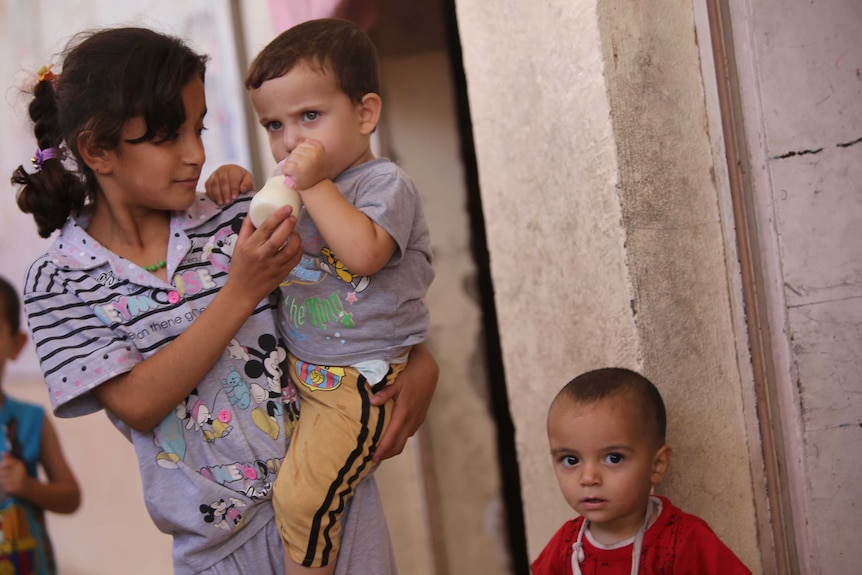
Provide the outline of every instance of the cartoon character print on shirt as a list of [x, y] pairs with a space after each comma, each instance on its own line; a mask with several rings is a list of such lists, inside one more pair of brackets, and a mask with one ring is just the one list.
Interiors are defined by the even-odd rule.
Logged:
[[222, 385], [232, 406], [244, 410], [249, 407], [251, 400], [251, 388], [235, 367], [231, 366], [230, 371], [227, 377], [221, 380]]
[[[251, 380], [264, 379], [265, 387], [258, 383], [249, 383], [236, 367], [231, 366], [226, 376], [221, 379], [222, 388], [232, 408], [243, 410], [252, 409], [251, 417], [256, 426], [274, 440], [278, 439], [281, 427], [279, 418], [284, 417], [283, 423], [287, 434], [292, 432], [299, 415], [296, 389], [289, 380], [283, 385], [287, 354], [285, 346], [272, 335], [264, 334], [258, 340], [259, 348], [243, 346], [235, 339], [231, 340], [227, 350], [231, 358], [242, 361], [244, 374]], [[186, 399], [177, 406], [174, 413], [165, 418], [155, 430], [155, 442], [161, 449], [156, 461], [164, 468], [175, 468], [178, 461], [183, 460], [186, 449], [186, 439], [183, 429], [200, 433], [203, 441], [210, 443], [229, 434], [232, 428], [230, 424], [233, 415], [230, 409], [220, 409], [214, 414], [212, 408], [201, 401], [196, 388]]]
[[227, 409], [220, 409], [215, 415], [212, 408], [199, 399], [197, 390], [193, 390], [192, 394], [187, 397], [185, 402], [180, 404], [177, 409], [177, 415], [180, 419], [185, 421], [185, 428], [201, 434], [201, 439], [207, 443], [212, 443], [216, 440], [229, 434], [232, 429], [230, 422], [233, 414]]
[[200, 505], [200, 510], [206, 523], [210, 523], [219, 528], [228, 531], [241, 527], [244, 517], [241, 510], [247, 506], [243, 501], [236, 498], [230, 497], [228, 503], [223, 499], [207, 504]]
[[241, 219], [237, 218], [231, 222], [230, 226], [219, 229], [216, 234], [209, 238], [203, 248], [203, 258], [211, 262], [212, 266], [217, 269], [224, 272], [228, 271], [230, 262], [238, 237], [238, 233], [241, 226]]
[[353, 287], [354, 290], [353, 295], [363, 292], [369, 286], [371, 277], [367, 276], [358, 276], [353, 274], [335, 255], [329, 247], [322, 247], [320, 252], [324, 259], [318, 260], [318, 265], [322, 270], [331, 275], [338, 278]]
[[[274, 440], [278, 439], [282, 424], [287, 434], [291, 433], [298, 417], [297, 393], [291, 381], [283, 385], [287, 354], [283, 343], [272, 335], [264, 334], [258, 338], [257, 347], [243, 345], [235, 338], [228, 345], [227, 351], [231, 358], [241, 363], [247, 380], [235, 366], [231, 366], [226, 377], [221, 380], [223, 389], [233, 409], [251, 410], [251, 418], [257, 427]], [[200, 471], [204, 477], [217, 483], [237, 489], [250, 499], [263, 499], [269, 496], [282, 460], [278, 459], [268, 461], [238, 462], [210, 467]], [[225, 530], [237, 530], [243, 527], [243, 509], [246, 503], [236, 498], [230, 498], [201, 504], [199, 508], [204, 522]], [[266, 383], [262, 385], [255, 381], [262, 379]]]
[[264, 334], [258, 340], [258, 348], [242, 346], [234, 340], [229, 347], [232, 354], [236, 354], [245, 360], [244, 372], [252, 381], [263, 377], [266, 384], [266, 388], [256, 383], [249, 386], [250, 396], [256, 404], [251, 414], [255, 425], [274, 440], [279, 437], [281, 417], [287, 435], [293, 432], [299, 413], [296, 390], [292, 383], [284, 376], [287, 363], [287, 353], [285, 344], [272, 335]]
[[[162, 448], [156, 459], [163, 468], [175, 468], [185, 455], [189, 431], [199, 433], [203, 441], [210, 443], [228, 434], [231, 429], [232, 410], [251, 411], [251, 419], [260, 430], [276, 441], [283, 424], [286, 433], [291, 433], [299, 414], [296, 390], [292, 383], [282, 384], [287, 355], [285, 345], [273, 335], [265, 334], [258, 338], [257, 346], [245, 346], [235, 339], [230, 342], [226, 352], [241, 366], [231, 365], [221, 380], [222, 389], [216, 396], [226, 398], [231, 408], [217, 410], [201, 401], [197, 390], [193, 391], [155, 431], [155, 442]], [[201, 476], [220, 485], [231, 488], [251, 499], [263, 499], [269, 496], [281, 463], [281, 458], [264, 461], [229, 461], [199, 469]], [[209, 502], [201, 502], [199, 507], [203, 521], [219, 529], [234, 530], [243, 528], [244, 501], [235, 497]]]
[[211, 407], [200, 400], [196, 388], [181, 402], [176, 406], [174, 413], [167, 416], [162, 421], [154, 430], [154, 442], [161, 450], [156, 457], [156, 461], [159, 466], [166, 469], [175, 469], [179, 461], [184, 460], [186, 449], [186, 441], [185, 430], [192, 430], [201, 435], [201, 440], [207, 443], [213, 443], [219, 438], [227, 436], [233, 428], [230, 424], [232, 413], [226, 409], [218, 410], [214, 417]]
[[336, 323], [343, 328], [354, 328], [353, 314], [345, 308], [345, 304], [355, 304], [359, 299], [359, 295], [367, 290], [371, 282], [371, 277], [355, 275], [340, 261], [332, 250], [324, 244], [323, 238], [318, 235], [303, 239], [302, 246], [303, 254], [300, 262], [280, 286], [285, 287], [292, 285], [319, 285], [328, 277], [335, 278], [350, 288], [345, 296], [338, 290], [301, 301], [288, 290], [284, 291], [284, 305], [287, 311], [287, 318], [282, 327], [297, 341], [304, 341], [308, 337], [301, 332], [307, 327], [325, 330], [329, 324]]

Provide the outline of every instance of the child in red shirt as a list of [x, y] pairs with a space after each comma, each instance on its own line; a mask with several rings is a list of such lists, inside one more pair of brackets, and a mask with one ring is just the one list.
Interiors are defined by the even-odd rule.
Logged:
[[549, 410], [547, 427], [556, 478], [566, 501], [581, 516], [563, 524], [531, 566], [533, 575], [666, 575], [695, 574], [750, 575], [750, 571], [701, 519], [677, 509], [667, 498], [651, 495], [652, 488], [665, 477], [671, 458], [671, 448], [665, 444], [666, 414], [662, 398], [653, 384], [640, 374], [621, 368], [606, 368], [585, 373], [572, 380], [558, 393]]

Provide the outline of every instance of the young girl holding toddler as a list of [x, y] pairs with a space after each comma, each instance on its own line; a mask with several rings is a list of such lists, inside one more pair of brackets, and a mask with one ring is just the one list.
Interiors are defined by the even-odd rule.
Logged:
[[[288, 350], [276, 331], [273, 292], [301, 256], [290, 208], [281, 208], [256, 230], [245, 217], [250, 196], [221, 208], [196, 191], [205, 156], [201, 138], [206, 110], [204, 83], [206, 59], [177, 39], [147, 29], [117, 28], [86, 34], [74, 40], [66, 52], [60, 76], [43, 68], [29, 108], [38, 145], [32, 166], [16, 169], [12, 182], [19, 184], [18, 207], [32, 215], [43, 238], [60, 230], [48, 252], [34, 262], [25, 277], [25, 309], [55, 413], [65, 418], [106, 410], [113, 424], [130, 439], [136, 450], [148, 510], [158, 529], [172, 534], [175, 574], [283, 573], [283, 553], [271, 506], [271, 489], [299, 412], [295, 388], [283, 374]], [[395, 569], [379, 497], [373, 481], [360, 485], [347, 516], [337, 573], [394, 573]], [[382, 456], [397, 454], [424, 417], [436, 382], [436, 362], [420, 345], [394, 388], [374, 399], [379, 403], [399, 393], [392, 423], [381, 448]]]

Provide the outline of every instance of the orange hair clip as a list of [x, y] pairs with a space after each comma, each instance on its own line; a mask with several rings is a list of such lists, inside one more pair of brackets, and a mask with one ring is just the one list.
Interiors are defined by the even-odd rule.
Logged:
[[37, 74], [37, 83], [45, 81], [53, 81], [58, 77], [52, 72], [53, 64], [47, 64], [49, 65], [44, 65], [38, 69]]

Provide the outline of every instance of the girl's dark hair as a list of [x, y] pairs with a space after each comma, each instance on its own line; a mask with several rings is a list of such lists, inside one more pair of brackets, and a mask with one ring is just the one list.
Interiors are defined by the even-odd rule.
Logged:
[[174, 133], [186, 119], [181, 91], [194, 78], [204, 79], [207, 57], [194, 52], [180, 39], [143, 28], [115, 28], [81, 33], [72, 39], [63, 53], [62, 70], [57, 78], [39, 81], [35, 86], [29, 109], [38, 148], [42, 150], [66, 146], [67, 162], [59, 158], [43, 160], [41, 169], [32, 175], [19, 166], [13, 173], [11, 182], [20, 186], [17, 197], [19, 209], [34, 216], [40, 236], [47, 237], [54, 231], [61, 228], [69, 215], [93, 200], [97, 187], [94, 172], [83, 162], [78, 146], [85, 139], [88, 144], [107, 150], [114, 149], [120, 143], [121, 129], [130, 118], [143, 117], [147, 132], [128, 143], [160, 141]]
[[12, 334], [17, 334], [20, 330], [20, 299], [16, 290], [8, 281], [0, 276], [0, 311], [10, 329]]
[[360, 103], [365, 95], [370, 93], [381, 94], [378, 52], [375, 45], [361, 28], [349, 20], [334, 18], [324, 18], [304, 22], [290, 28], [279, 35], [262, 50], [253, 61], [246, 76], [245, 87], [250, 90], [259, 88], [265, 81], [283, 76], [299, 63], [306, 63], [334, 74], [338, 88], [355, 103]]

